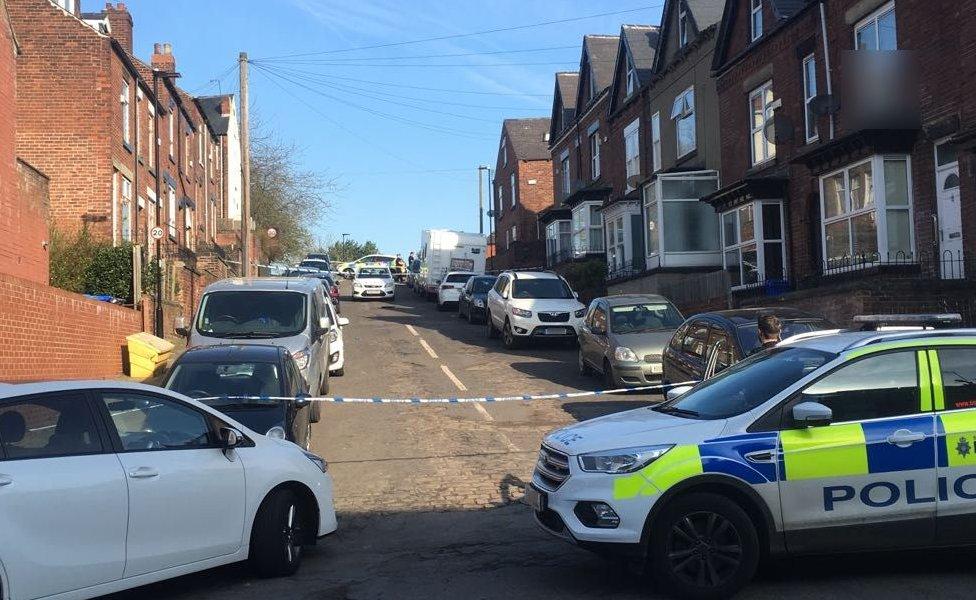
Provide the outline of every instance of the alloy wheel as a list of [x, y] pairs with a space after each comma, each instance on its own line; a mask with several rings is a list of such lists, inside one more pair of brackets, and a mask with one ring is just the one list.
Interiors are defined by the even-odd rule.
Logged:
[[287, 557], [289, 563], [293, 562], [299, 559], [302, 549], [301, 541], [302, 537], [300, 521], [297, 505], [291, 504], [288, 510], [286, 523], [284, 531], [283, 531]]
[[723, 516], [714, 512], [705, 511], [688, 514], [674, 523], [669, 531], [666, 552], [668, 564], [675, 577], [686, 584], [701, 588], [718, 587], [727, 583], [736, 575], [743, 560], [743, 549], [742, 540], [738, 531], [732, 522]]

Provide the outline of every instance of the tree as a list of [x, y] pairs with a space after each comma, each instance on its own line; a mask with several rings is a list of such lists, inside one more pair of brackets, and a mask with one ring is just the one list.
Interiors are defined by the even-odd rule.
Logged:
[[328, 247], [327, 252], [331, 260], [335, 263], [349, 262], [357, 259], [363, 256], [380, 253], [377, 246], [373, 241], [367, 241], [361, 244], [353, 240], [336, 241]]
[[[256, 225], [256, 233], [263, 252], [270, 263], [301, 259], [313, 244], [312, 229], [327, 216], [331, 205], [331, 196], [338, 192], [340, 187], [337, 178], [329, 178], [323, 173], [301, 168], [303, 150], [294, 144], [283, 142], [271, 134], [252, 136], [251, 157], [251, 213]], [[274, 228], [276, 236], [272, 238], [267, 235], [268, 228]]]

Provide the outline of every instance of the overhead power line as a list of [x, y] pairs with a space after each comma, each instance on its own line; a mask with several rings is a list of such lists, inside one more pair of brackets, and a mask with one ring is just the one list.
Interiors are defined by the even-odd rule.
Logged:
[[380, 60], [402, 60], [436, 58], [448, 58], [510, 54], [531, 53], [560, 50], [579, 49], [579, 44], [536, 48], [488, 51], [481, 51], [454, 53], [445, 53], [416, 55], [394, 56], [360, 57], [338, 57], [326, 59], [260, 59], [264, 62], [307, 64], [313, 64], [321, 61], [350, 62]]
[[600, 13], [568, 18], [544, 21], [530, 24], [502, 27], [466, 33], [444, 35], [418, 39], [361, 46], [348, 48], [279, 55], [263, 58], [268, 59], [287, 58], [341, 53], [373, 49], [395, 47], [431, 42], [472, 37], [497, 33], [507, 32], [554, 25], [637, 12], [657, 8], [661, 8], [664, 4], [654, 4], [629, 9]]

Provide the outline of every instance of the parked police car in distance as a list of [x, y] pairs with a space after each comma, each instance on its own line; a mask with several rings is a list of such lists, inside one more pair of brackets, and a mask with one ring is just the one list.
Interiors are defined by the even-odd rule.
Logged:
[[[683, 597], [725, 598], [750, 581], [763, 554], [847, 551], [976, 544], [976, 329], [927, 329], [808, 332], [751, 357], [659, 405], [611, 415], [563, 428], [545, 438], [527, 498], [543, 528], [579, 545], [601, 551], [632, 552], [648, 561], [655, 576], [670, 592]], [[960, 322], [959, 315], [936, 315], [925, 322]], [[889, 315], [880, 321], [899, 322]]]
[[260, 575], [292, 575], [300, 564], [304, 547], [337, 529], [332, 493], [333, 485], [325, 461], [290, 442], [261, 435], [205, 405], [180, 394], [146, 385], [106, 381], [64, 381], [0, 386], [0, 599], [15, 600], [54, 597], [65, 600], [90, 598], [246, 559]]

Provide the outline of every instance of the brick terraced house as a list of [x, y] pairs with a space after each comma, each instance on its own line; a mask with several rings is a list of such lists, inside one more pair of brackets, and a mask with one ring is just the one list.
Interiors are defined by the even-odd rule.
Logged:
[[721, 123], [722, 188], [707, 198], [720, 216], [722, 254], [737, 306], [780, 302], [824, 313], [842, 326], [858, 313], [940, 311], [961, 312], [971, 325], [976, 317], [976, 156], [976, 35], [976, 1], [916, 0], [728, 0], [713, 56]]
[[549, 149], [550, 118], [534, 118], [530, 119], [506, 119], [503, 124], [493, 181], [494, 195], [493, 215], [495, 244], [491, 264], [493, 270], [539, 267], [545, 263], [545, 245], [537, 223], [538, 212], [550, 205], [553, 193]]
[[611, 192], [606, 165], [605, 147], [608, 137], [607, 108], [619, 36], [588, 35], [583, 38], [579, 72], [575, 73], [557, 73], [552, 111], [549, 153], [551, 157], [554, 194], [547, 208], [539, 216], [539, 227], [545, 233], [547, 248], [546, 263], [563, 271], [565, 263], [592, 260], [603, 261], [605, 254], [603, 228], [600, 208]]
[[[164, 229], [161, 257], [165, 272], [164, 291], [168, 312], [165, 324], [168, 329], [177, 314], [189, 315], [204, 285], [233, 272], [226, 250], [217, 240], [222, 220], [234, 213], [229, 191], [240, 188], [240, 164], [228, 158], [230, 140], [226, 124], [213, 120], [234, 117], [233, 109], [218, 106], [216, 113], [207, 99], [194, 99], [163, 74], [176, 72], [176, 61], [169, 44], [157, 44], [149, 65], [134, 57], [132, 48], [133, 22], [124, 4], [107, 4], [102, 12], [82, 13], [78, 2], [63, 0], [8, 0], [11, 22], [23, 49], [17, 72], [18, 100], [17, 151], [50, 179], [50, 216], [53, 227], [69, 232], [85, 226], [94, 237], [117, 245], [130, 242], [147, 246], [146, 260], [154, 258], [149, 233], [156, 224]], [[224, 246], [234, 246], [224, 235]]]

